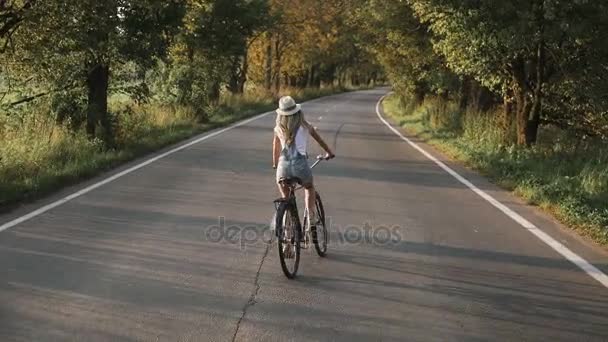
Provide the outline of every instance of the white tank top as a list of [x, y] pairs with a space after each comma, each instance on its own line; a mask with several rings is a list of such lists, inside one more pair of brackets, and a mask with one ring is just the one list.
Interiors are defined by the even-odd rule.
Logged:
[[[306, 156], [307, 155], [307, 151], [308, 137], [309, 133], [307, 128], [303, 126], [300, 126], [296, 134], [294, 142], [297, 150], [299, 153]], [[285, 141], [279, 136], [280, 140], [282, 149], [286, 148], [285, 147]]]

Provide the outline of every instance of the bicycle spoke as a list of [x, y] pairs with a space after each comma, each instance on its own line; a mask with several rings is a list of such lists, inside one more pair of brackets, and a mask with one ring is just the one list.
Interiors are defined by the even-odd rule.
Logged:
[[298, 232], [299, 232], [298, 227], [297, 218], [294, 220], [294, 212], [288, 205], [284, 205], [279, 210], [278, 214], [281, 215], [281, 234], [278, 240], [279, 257], [280, 257], [281, 266], [285, 275], [290, 279], [295, 277], [299, 265], [300, 249], [300, 244]]

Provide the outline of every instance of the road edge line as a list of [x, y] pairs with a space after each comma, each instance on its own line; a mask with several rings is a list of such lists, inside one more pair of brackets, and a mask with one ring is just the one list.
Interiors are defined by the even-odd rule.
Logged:
[[[166, 157], [170, 155], [214, 137], [238, 127], [242, 126], [266, 116], [275, 112], [269, 111], [235, 123], [231, 125], [215, 131], [205, 133], [191, 141], [183, 144], [163, 153], [157, 154], [152, 153], [152, 157], [140, 163], [120, 172], [91, 185], [53, 202], [43, 206], [28, 213], [0, 225], [0, 232], [5, 231], [64, 204], [124, 176]], [[343, 92], [341, 93], [333, 94], [302, 102], [303, 103], [313, 103], [329, 97], [333, 97], [345, 94], [351, 92]]]
[[168, 156], [229, 131], [252, 122], [273, 113], [274, 112], [270, 111], [255, 116], [238, 122], [210, 133], [203, 133], [203, 135], [191, 141], [178, 146], [168, 151], [156, 155], [140, 163], [91, 185], [53, 202], [12, 220], [0, 225], [0, 232], [7, 230], [64, 204], [72, 200], [90, 192], [100, 187], [142, 168]]
[[540, 229], [532, 223], [476, 186], [444, 163], [432, 155], [417, 144], [405, 136], [385, 119], [380, 112], [380, 106], [386, 97], [392, 93], [383, 96], [378, 102], [376, 106], [376, 113], [381, 122], [389, 128], [395, 134], [442, 169], [489, 203], [527, 230], [547, 245], [578, 267], [605, 287], [608, 288], [608, 276], [596, 267], [552, 237]]

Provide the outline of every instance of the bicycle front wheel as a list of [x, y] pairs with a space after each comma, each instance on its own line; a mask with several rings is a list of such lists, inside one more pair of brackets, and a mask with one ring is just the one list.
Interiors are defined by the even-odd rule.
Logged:
[[328, 231], [326, 224], [325, 214], [323, 204], [319, 193], [316, 193], [316, 206], [315, 210], [319, 221], [314, 227], [311, 227], [312, 238], [317, 254], [321, 257], [325, 257], [327, 253], [328, 243], [329, 240]]
[[276, 217], [277, 221], [276, 226], [278, 238], [277, 238], [280, 262], [283, 272], [287, 278], [291, 279], [295, 278], [298, 270], [300, 258], [301, 228], [300, 230], [299, 220], [296, 209], [286, 202], [281, 204], [278, 209]]

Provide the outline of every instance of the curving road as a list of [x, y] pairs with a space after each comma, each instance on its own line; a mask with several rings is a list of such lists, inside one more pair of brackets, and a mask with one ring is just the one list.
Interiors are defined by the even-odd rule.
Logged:
[[[336, 148], [338, 158], [315, 169], [315, 176], [331, 221], [333, 234], [328, 258], [322, 260], [309, 251], [304, 252], [298, 280], [289, 281], [281, 274], [275, 246], [266, 245], [263, 234], [273, 210], [272, 201], [276, 195], [269, 161], [273, 115], [266, 115], [208, 137], [193, 139], [191, 144], [140, 167], [141, 160], [0, 219], [0, 307], [0, 341], [327, 341], [502, 341], [608, 341], [608, 289], [588, 272], [600, 277], [608, 271], [608, 254], [568, 232], [548, 217], [488, 183], [482, 177], [446, 160], [422, 141], [412, 140], [486, 193], [529, 221], [567, 250], [598, 269], [585, 271], [456, 179], [391, 131], [376, 115], [376, 105], [386, 88], [332, 96], [303, 104], [309, 119]], [[44, 208], [21, 222], [14, 221], [40, 207]], [[63, 198], [83, 189], [74, 199], [59, 203]]]

